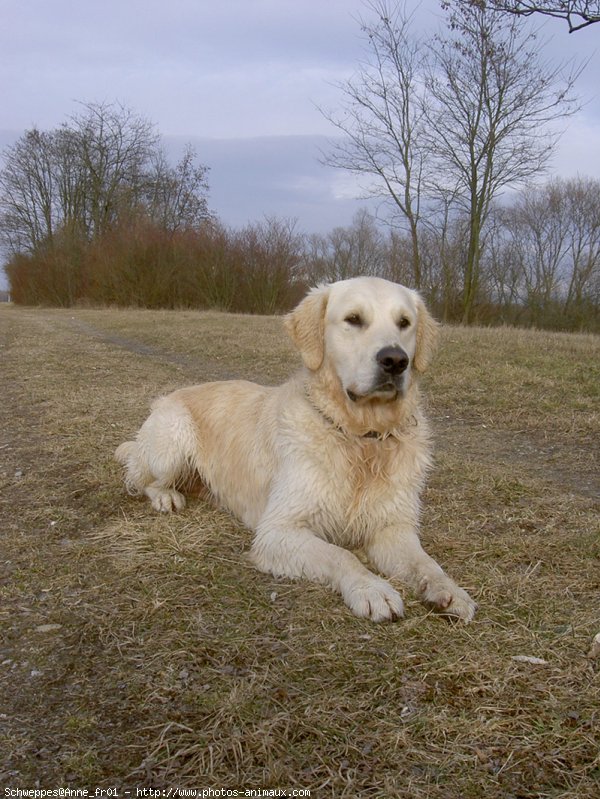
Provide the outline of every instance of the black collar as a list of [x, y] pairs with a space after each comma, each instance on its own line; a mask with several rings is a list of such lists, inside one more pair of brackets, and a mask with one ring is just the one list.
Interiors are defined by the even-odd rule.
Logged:
[[362, 438], [370, 438], [382, 440], [394, 434], [388, 433], [381, 433], [377, 431], [372, 430], [360, 436]]
[[348, 437], [371, 439], [382, 441], [389, 437], [393, 437], [393, 433], [383, 433], [373, 430], [371, 430], [363, 434], [356, 434], [350, 433], [318, 409], [316, 408], [320, 415], [334, 428]]

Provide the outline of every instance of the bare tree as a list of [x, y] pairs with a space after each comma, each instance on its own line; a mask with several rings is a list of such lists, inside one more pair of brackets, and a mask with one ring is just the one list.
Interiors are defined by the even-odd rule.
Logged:
[[498, 309], [498, 320], [505, 323], [516, 323], [519, 309], [523, 306], [521, 292], [523, 281], [522, 277], [521, 258], [518, 245], [510, 234], [511, 228], [512, 210], [498, 206], [492, 212], [489, 227], [488, 246], [486, 250], [484, 267], [490, 291], [489, 299]]
[[555, 2], [534, 2], [530, 0], [468, 0], [472, 5], [477, 6], [487, 5], [491, 9], [520, 16], [529, 16], [536, 14], [561, 19], [567, 22], [570, 34], [574, 32], [600, 21], [600, 2], [596, 0], [559, 0]]
[[122, 213], [136, 207], [142, 200], [147, 165], [158, 145], [159, 138], [152, 123], [120, 104], [91, 103], [84, 106], [84, 113], [72, 118], [69, 128], [74, 132], [79, 150], [78, 154], [85, 178], [86, 205], [87, 215], [86, 225], [91, 236], [101, 235]]
[[565, 261], [568, 245], [567, 223], [562, 212], [562, 196], [550, 183], [543, 193], [530, 188], [523, 194], [512, 209], [510, 227], [513, 232], [513, 241], [518, 247], [523, 280], [526, 293], [522, 300], [526, 304], [534, 324], [541, 327], [550, 309], [551, 305], [558, 297], [561, 282], [564, 278]]
[[56, 221], [54, 204], [55, 186], [53, 163], [54, 142], [52, 136], [34, 128], [6, 150], [5, 165], [0, 174], [0, 209], [2, 238], [9, 251], [13, 253], [36, 247], [43, 241], [52, 237]]
[[361, 28], [366, 37], [371, 59], [361, 65], [355, 77], [340, 86], [344, 97], [341, 114], [325, 113], [326, 117], [343, 133], [343, 137], [325, 158], [326, 164], [353, 172], [369, 180], [368, 192], [372, 195], [386, 197], [408, 229], [411, 241], [412, 281], [417, 288], [422, 283], [418, 233], [421, 217], [422, 192], [428, 161], [422, 142], [423, 110], [420, 102], [422, 70], [422, 46], [409, 35], [409, 20], [404, 14], [402, 7], [383, 0], [373, 0], [365, 5], [374, 18], [374, 22], [361, 22]]
[[564, 304], [565, 314], [575, 314], [578, 322], [584, 319], [587, 310], [597, 306], [598, 298], [594, 296], [594, 288], [600, 284], [600, 181], [590, 178], [577, 178], [555, 183], [564, 196], [564, 208], [569, 228], [569, 251], [570, 271]]
[[467, 5], [455, 1], [446, 5], [449, 11], [449, 33], [436, 39], [426, 83], [428, 100], [428, 138], [439, 175], [456, 194], [469, 217], [468, 245], [465, 266], [463, 297], [463, 322], [468, 324], [472, 320], [479, 287], [482, 236], [493, 198], [506, 186], [522, 183], [544, 170], [558, 136], [550, 125], [557, 120], [575, 112], [577, 105], [571, 94], [577, 71], [566, 74], [561, 66], [544, 64], [540, 60], [534, 34], [523, 33], [516, 21], [489, 12], [484, 5]]
[[196, 151], [191, 145], [187, 145], [179, 162], [173, 168], [169, 163], [163, 149], [159, 148], [153, 158], [151, 167], [147, 179], [147, 206], [150, 217], [164, 229], [170, 232], [183, 228], [193, 227], [211, 217], [206, 196], [208, 189], [207, 177], [208, 167], [198, 164]]

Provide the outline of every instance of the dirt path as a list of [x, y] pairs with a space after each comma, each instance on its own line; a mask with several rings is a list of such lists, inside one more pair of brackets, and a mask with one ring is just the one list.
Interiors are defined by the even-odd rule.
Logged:
[[84, 335], [109, 346], [125, 350], [139, 356], [170, 365], [174, 365], [195, 373], [201, 371], [212, 379], [218, 378], [223, 380], [238, 379], [239, 375], [227, 369], [224, 365], [206, 357], [199, 359], [196, 355], [192, 356], [165, 349], [100, 329], [81, 319], [73, 317], [69, 320], [74, 333]]

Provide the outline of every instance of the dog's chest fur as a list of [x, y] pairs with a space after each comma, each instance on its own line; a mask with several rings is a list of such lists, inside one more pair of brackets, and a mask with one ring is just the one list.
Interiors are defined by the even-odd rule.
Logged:
[[323, 434], [335, 440], [302, 452], [296, 478], [297, 502], [291, 501], [290, 509], [295, 516], [295, 507], [302, 508], [300, 521], [328, 540], [344, 546], [360, 546], [374, 533], [383, 527], [397, 523], [400, 517], [416, 525], [419, 512], [419, 497], [430, 463], [427, 431], [416, 426], [401, 436], [392, 436], [382, 439], [368, 437], [346, 436], [342, 431], [326, 430]]

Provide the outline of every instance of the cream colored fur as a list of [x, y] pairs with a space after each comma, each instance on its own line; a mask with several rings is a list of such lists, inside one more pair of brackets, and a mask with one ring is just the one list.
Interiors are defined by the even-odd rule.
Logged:
[[[215, 382], [182, 389], [156, 401], [135, 440], [119, 446], [115, 457], [126, 469], [126, 484], [131, 493], [146, 493], [157, 511], [181, 510], [185, 504], [182, 488], [198, 476], [216, 500], [256, 533], [251, 554], [256, 567], [271, 574], [319, 581], [338, 591], [355, 614], [378, 622], [403, 616], [403, 600], [390, 583], [367, 568], [350, 550], [361, 548], [379, 574], [408, 584], [430, 608], [470, 621], [477, 605], [421, 547], [418, 535], [419, 497], [430, 463], [429, 431], [419, 403], [418, 377], [429, 366], [438, 328], [416, 292], [378, 278], [357, 278], [315, 288], [284, 321], [287, 329], [306, 366], [281, 387], [269, 388], [244, 381]], [[383, 384], [378, 353], [391, 346], [406, 353], [409, 367], [390, 384]]]

